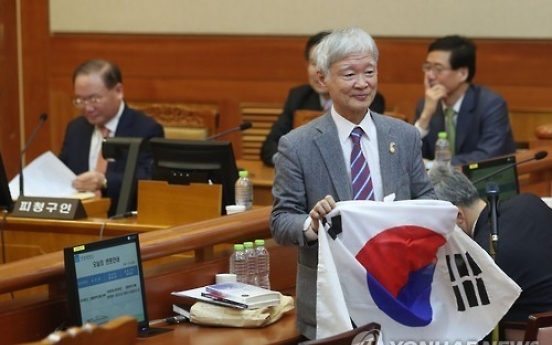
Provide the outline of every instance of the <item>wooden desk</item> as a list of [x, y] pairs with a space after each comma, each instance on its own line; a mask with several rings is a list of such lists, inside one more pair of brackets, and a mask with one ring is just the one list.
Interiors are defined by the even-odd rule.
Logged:
[[[520, 164], [518, 167], [518, 172], [521, 192], [530, 192], [542, 197], [552, 195], [552, 147], [541, 147], [534, 149], [520, 151], [516, 153], [516, 162], [520, 162], [534, 156], [536, 152], [543, 151], [549, 152], [546, 158], [537, 161], [532, 161]], [[237, 160], [237, 164], [238, 168], [245, 169], [249, 171], [252, 180], [254, 184], [254, 204], [259, 205], [272, 205], [273, 201], [272, 194], [272, 187], [275, 175], [274, 168], [265, 166], [261, 161], [247, 160]]]
[[82, 200], [82, 204], [86, 212], [87, 217], [107, 218], [107, 215], [111, 202], [110, 198], [94, 198]]
[[[155, 231], [147, 231], [140, 234], [141, 251], [144, 268], [149, 319], [165, 318], [172, 315], [172, 305], [171, 292], [214, 283], [214, 274], [227, 272], [230, 252], [212, 251], [213, 247], [221, 244], [236, 243], [259, 238], [266, 239], [271, 256], [271, 283], [274, 289], [287, 294], [293, 294], [295, 287], [297, 253], [295, 247], [278, 246], [272, 241], [268, 223], [271, 206], [257, 209], [214, 219]], [[47, 293], [19, 296], [0, 302], [0, 331], [3, 335], [3, 343], [9, 344], [33, 341], [43, 338], [66, 320], [67, 303], [64, 288], [64, 268], [62, 251], [51, 253], [0, 265], [0, 294], [8, 295], [26, 289], [47, 286]], [[208, 344], [217, 340], [225, 344], [296, 344], [299, 338], [294, 321], [294, 314], [289, 314], [276, 324], [260, 329], [226, 329], [188, 325], [177, 326], [176, 331], [136, 342], [151, 344], [172, 343], [185, 344]], [[198, 256], [191, 260], [185, 257], [170, 261], [162, 261], [168, 257], [191, 251], [214, 252], [213, 256]]]
[[82, 243], [97, 241], [103, 238], [108, 238], [136, 232], [140, 233], [165, 228], [167, 226], [155, 225], [137, 224], [135, 218], [112, 220], [97, 218], [90, 218], [82, 220], [66, 221], [15, 217], [8, 215], [1, 225], [4, 231], [5, 254], [6, 262], [11, 262], [43, 254], [55, 252], [67, 247]]
[[274, 168], [266, 166], [260, 161], [246, 160], [237, 160], [236, 163], [239, 169], [244, 169], [248, 171], [254, 185], [254, 205], [267, 206], [273, 204], [272, 189], [274, 178]]
[[549, 154], [544, 158], [540, 160], [535, 160], [520, 164], [517, 166], [518, 173], [518, 177], [520, 184], [520, 192], [530, 192], [542, 197], [552, 195], [552, 148], [544, 148], [533, 149], [516, 153], [516, 162], [520, 162], [530, 158], [534, 157], [535, 153], [541, 151], [545, 151]]

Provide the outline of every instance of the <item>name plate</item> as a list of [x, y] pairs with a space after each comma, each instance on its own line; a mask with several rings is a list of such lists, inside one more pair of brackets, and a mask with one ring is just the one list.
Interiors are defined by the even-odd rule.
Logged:
[[66, 220], [74, 220], [88, 217], [80, 199], [68, 198], [35, 197], [34, 197], [20, 197], [16, 202], [11, 216], [21, 217], [45, 219]]

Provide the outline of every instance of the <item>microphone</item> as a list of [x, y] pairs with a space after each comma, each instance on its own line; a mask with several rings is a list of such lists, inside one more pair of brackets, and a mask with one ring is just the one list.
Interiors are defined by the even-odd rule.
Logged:
[[20, 154], [19, 175], [19, 181], [20, 197], [24, 196], [23, 172], [23, 157], [26, 151], [30, 145], [34, 140], [39, 130], [43, 124], [47, 119], [48, 115], [46, 113], [42, 113], [39, 118], [39, 122], [35, 128], [31, 135], [25, 144]]
[[498, 206], [499, 208], [499, 193], [500, 195], [498, 184], [491, 182], [486, 185], [486, 190], [489, 207], [490, 233], [491, 246], [492, 246], [491, 254], [496, 254], [498, 249], [498, 232], [499, 234], [498, 217], [500, 216]]
[[471, 182], [474, 184], [476, 184], [485, 180], [513, 167], [515, 167], [521, 164], [534, 160], [540, 160], [546, 157], [547, 157], [548, 153], [547, 151], [539, 151], [532, 157], [528, 159], [505, 166], [482, 177]]
[[232, 128], [217, 134], [211, 136], [206, 138], [205, 140], [209, 141], [234, 132], [241, 131], [248, 129], [252, 127], [252, 123], [250, 122], [245, 122], [243, 123], [237, 127]]

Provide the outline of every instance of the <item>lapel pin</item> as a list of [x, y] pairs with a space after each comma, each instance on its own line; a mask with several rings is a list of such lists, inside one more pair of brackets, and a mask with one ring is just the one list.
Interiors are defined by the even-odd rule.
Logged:
[[390, 143], [389, 151], [393, 154], [395, 153], [395, 143], [393, 142]]

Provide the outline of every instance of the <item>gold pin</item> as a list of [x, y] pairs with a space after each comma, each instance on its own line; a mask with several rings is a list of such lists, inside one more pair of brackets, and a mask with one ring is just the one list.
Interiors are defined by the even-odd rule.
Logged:
[[393, 155], [395, 152], [395, 144], [396, 143], [392, 142], [391, 141], [389, 150]]

